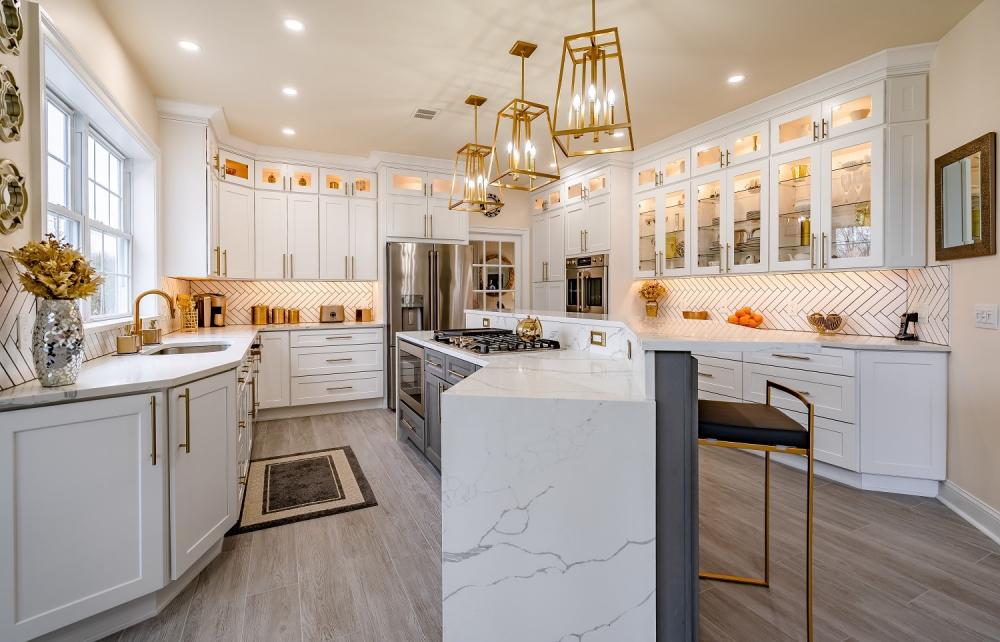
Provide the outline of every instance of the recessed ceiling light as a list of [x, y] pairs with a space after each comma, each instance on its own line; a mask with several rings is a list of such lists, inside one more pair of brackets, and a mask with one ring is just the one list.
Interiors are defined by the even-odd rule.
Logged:
[[289, 127], [286, 127], [281, 130], [284, 135], [289, 136], [294, 136], [295, 134], [296, 133], [294, 129]]
[[298, 95], [298, 90], [293, 87], [287, 86], [282, 88], [282, 93], [286, 96], [290, 97], [294, 97]]
[[200, 45], [192, 41], [186, 40], [182, 40], [178, 42], [178, 46], [182, 49], [189, 52], [199, 52], [201, 49]]
[[745, 80], [745, 74], [734, 74], [727, 78], [727, 82], [730, 84], [738, 84]]
[[289, 18], [284, 20], [284, 25], [288, 30], [296, 32], [300, 32], [304, 30], [304, 23], [298, 19]]

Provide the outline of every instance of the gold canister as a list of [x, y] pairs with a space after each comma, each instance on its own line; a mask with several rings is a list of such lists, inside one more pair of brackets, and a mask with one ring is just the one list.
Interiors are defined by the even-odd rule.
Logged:
[[809, 246], [811, 243], [811, 225], [810, 218], [806, 217], [800, 217], [800, 246]]
[[266, 305], [254, 305], [252, 308], [252, 325], [266, 325], [268, 322], [268, 317], [269, 307]]
[[286, 309], [282, 307], [274, 307], [271, 311], [271, 323], [276, 324], [286, 324]]
[[287, 314], [286, 323], [291, 324], [298, 324], [300, 321], [300, 310], [296, 308], [292, 308], [287, 310]]

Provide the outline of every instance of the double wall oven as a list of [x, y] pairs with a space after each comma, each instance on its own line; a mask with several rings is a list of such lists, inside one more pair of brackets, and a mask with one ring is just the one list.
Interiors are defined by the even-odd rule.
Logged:
[[566, 260], [566, 312], [572, 312], [603, 314], [608, 314], [608, 254], [603, 254], [570, 258]]

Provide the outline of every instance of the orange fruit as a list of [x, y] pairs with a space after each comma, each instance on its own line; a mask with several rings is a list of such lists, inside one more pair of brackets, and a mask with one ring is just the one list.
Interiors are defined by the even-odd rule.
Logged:
[[734, 324], [740, 323], [738, 318], [735, 314], [728, 317], [728, 322]]
[[762, 322], [763, 318], [761, 314], [755, 312], [751, 315], [755, 322], [759, 323]]

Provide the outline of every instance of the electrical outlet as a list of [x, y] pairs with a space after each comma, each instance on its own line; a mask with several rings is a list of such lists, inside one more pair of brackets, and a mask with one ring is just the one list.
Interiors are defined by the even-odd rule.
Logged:
[[606, 332], [593, 330], [590, 333], [590, 344], [593, 346], [598, 346], [602, 347], [606, 346]]
[[22, 312], [18, 315], [17, 336], [17, 344], [22, 350], [30, 345], [34, 315], [29, 312]]
[[979, 328], [997, 330], [998, 328], [998, 304], [975, 304], [975, 327]]
[[482, 327], [487, 328], [491, 327], [490, 319], [487, 317], [483, 317], [482, 320]]

